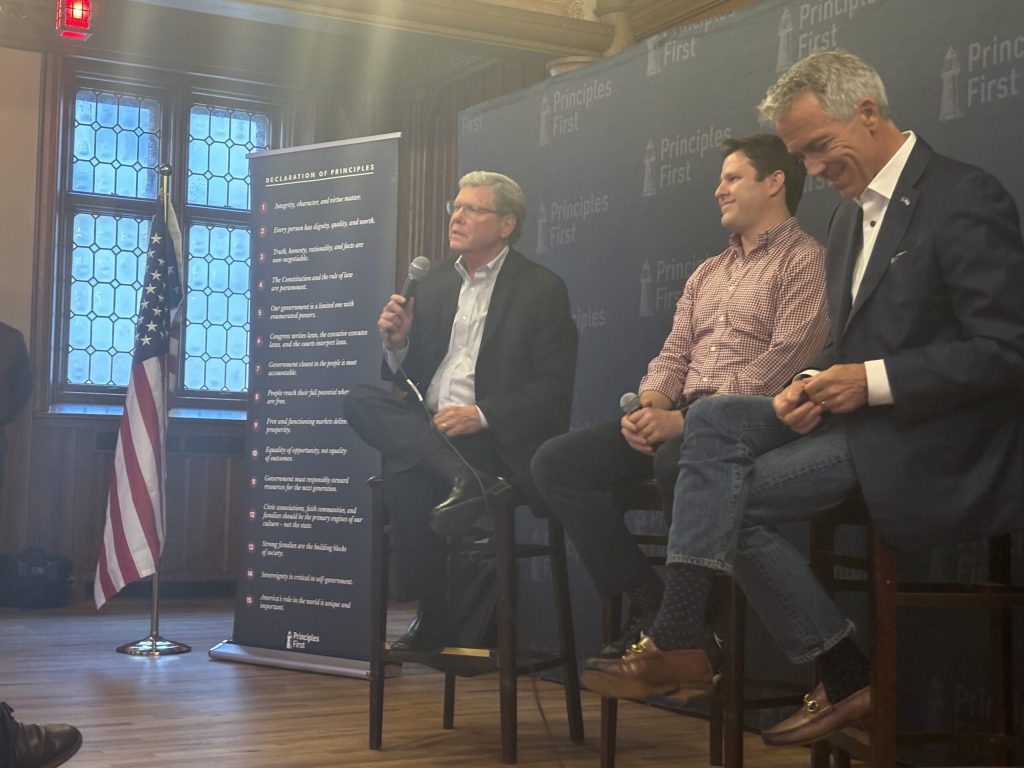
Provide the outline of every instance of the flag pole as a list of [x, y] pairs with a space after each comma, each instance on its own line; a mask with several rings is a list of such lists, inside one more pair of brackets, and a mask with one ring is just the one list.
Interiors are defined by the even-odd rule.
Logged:
[[[159, 565], [152, 575], [151, 616], [150, 633], [146, 638], [117, 647], [116, 652], [130, 655], [155, 657], [188, 653], [192, 650], [189, 645], [163, 638], [159, 633], [159, 580], [160, 570]], [[172, 168], [167, 164], [162, 162], [157, 169], [161, 177], [161, 195], [165, 222], [169, 220], [168, 209], [170, 204], [169, 193], [169, 182]]]

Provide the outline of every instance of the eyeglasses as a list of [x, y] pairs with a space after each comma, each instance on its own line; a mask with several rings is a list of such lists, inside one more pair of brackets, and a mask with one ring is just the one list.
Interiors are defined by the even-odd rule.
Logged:
[[445, 205], [445, 209], [449, 215], [454, 215], [457, 211], [461, 210], [468, 215], [473, 217], [488, 213], [500, 214], [500, 211], [494, 209], [482, 207], [464, 203], [457, 203], [454, 201], [448, 201]]

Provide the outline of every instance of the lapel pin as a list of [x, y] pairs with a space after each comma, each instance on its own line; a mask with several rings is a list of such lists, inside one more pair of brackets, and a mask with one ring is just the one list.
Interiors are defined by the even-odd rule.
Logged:
[[910, 204], [910, 199], [906, 196], [901, 196], [900, 198], [900, 202], [905, 206], [909, 206]]

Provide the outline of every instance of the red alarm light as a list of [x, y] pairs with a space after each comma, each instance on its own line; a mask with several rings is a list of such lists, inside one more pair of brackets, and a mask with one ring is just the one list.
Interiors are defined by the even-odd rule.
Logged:
[[83, 40], [87, 39], [92, 33], [90, 28], [91, 6], [90, 0], [57, 0], [56, 31], [58, 35], [62, 37]]

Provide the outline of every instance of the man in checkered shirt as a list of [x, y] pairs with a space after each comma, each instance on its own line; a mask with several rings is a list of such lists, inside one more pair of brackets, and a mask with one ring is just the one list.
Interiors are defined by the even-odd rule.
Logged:
[[724, 142], [721, 181], [714, 193], [722, 212], [721, 225], [732, 233], [726, 251], [704, 262], [688, 280], [676, 309], [673, 325], [660, 353], [651, 361], [639, 387], [640, 408], [616, 421], [551, 438], [537, 451], [530, 466], [535, 482], [552, 511], [562, 522], [604, 600], [625, 592], [630, 598], [633, 620], [620, 640], [604, 649], [600, 655], [618, 658], [649, 624], [660, 605], [663, 582], [633, 541], [609, 493], [619, 486], [656, 475], [664, 509], [670, 517], [686, 408], [697, 399], [714, 394], [774, 395], [821, 352], [829, 327], [824, 295], [824, 252], [822, 246], [802, 230], [794, 217], [807, 172], [776, 136], [763, 134]]

